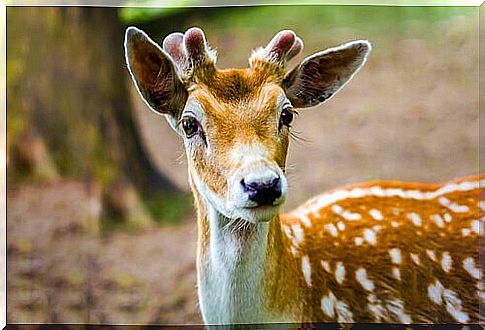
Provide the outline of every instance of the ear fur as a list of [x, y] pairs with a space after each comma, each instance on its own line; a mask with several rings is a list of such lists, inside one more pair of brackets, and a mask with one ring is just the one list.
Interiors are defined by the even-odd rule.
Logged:
[[177, 73], [177, 68], [170, 56], [142, 31], [134, 27], [130, 27], [126, 29], [125, 38], [125, 52], [126, 62], [132, 78], [142, 98], [151, 109], [160, 114], [170, 115], [170, 121], [177, 120], [185, 104], [188, 94], [184, 86]]
[[294, 107], [301, 108], [314, 106], [327, 100], [344, 86], [364, 64], [371, 49], [371, 44], [365, 40], [359, 40], [351, 42], [313, 54], [305, 59], [294, 69], [286, 75], [283, 81], [283, 87], [288, 98]]

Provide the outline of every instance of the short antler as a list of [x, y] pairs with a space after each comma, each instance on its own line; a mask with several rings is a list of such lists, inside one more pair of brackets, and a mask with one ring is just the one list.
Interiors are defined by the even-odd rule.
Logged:
[[303, 47], [303, 42], [292, 30], [283, 30], [276, 34], [265, 48], [260, 48], [254, 51], [250, 59], [251, 67], [256, 61], [271, 62], [276, 63], [280, 66], [284, 66], [286, 62], [292, 59], [302, 51]]
[[285, 165], [293, 116], [292, 107], [296, 109], [314, 106], [327, 100], [344, 86], [364, 64], [372, 47], [367, 40], [357, 40], [318, 52], [305, 58], [288, 73], [283, 65], [302, 51], [303, 43], [292, 31], [284, 30], [275, 35], [267, 45], [253, 52], [249, 68], [216, 70], [215, 53], [209, 48], [202, 30], [195, 28], [169, 35], [163, 42], [163, 50], [141, 30], [131, 27], [126, 30], [125, 45], [128, 68], [141, 96], [154, 111], [165, 115], [171, 125], [183, 138], [187, 156], [190, 186], [193, 191], [199, 226], [197, 261], [199, 304], [204, 321], [209, 324], [225, 324], [279, 322], [313, 322], [473, 323], [484, 319], [479, 304], [485, 302], [485, 287], [480, 259], [484, 249], [479, 243], [485, 221], [485, 201], [479, 200], [484, 192], [485, 177], [471, 177], [437, 185], [428, 184], [378, 181], [345, 187], [315, 197], [288, 214], [278, 215], [288, 193]]
[[187, 58], [183, 44], [184, 33], [176, 32], [170, 34], [164, 39], [163, 44], [163, 48], [172, 58], [177, 65], [180, 66], [184, 66]]
[[210, 48], [207, 42], [203, 31], [200, 28], [194, 27], [189, 29], [183, 34], [178, 32], [168, 35], [163, 42], [163, 48], [172, 58], [177, 65], [183, 75], [190, 75], [195, 70], [200, 67], [214, 67], [216, 60], [216, 52]]

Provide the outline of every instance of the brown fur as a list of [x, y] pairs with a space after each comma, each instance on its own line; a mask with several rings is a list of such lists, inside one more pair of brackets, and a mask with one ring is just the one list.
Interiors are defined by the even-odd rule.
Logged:
[[[367, 269], [367, 277], [374, 282], [375, 288], [372, 293], [385, 305], [386, 301], [397, 298], [403, 301], [404, 311], [411, 316], [413, 323], [457, 323], [456, 319], [452, 318], [443, 305], [437, 305], [430, 300], [427, 293], [428, 285], [437, 279], [447, 288], [455, 291], [462, 302], [463, 311], [469, 314], [471, 323], [479, 321], [477, 281], [464, 270], [462, 263], [465, 258], [472, 257], [479, 268], [479, 257], [478, 234], [472, 231], [466, 238], [462, 234], [462, 228], [471, 228], [471, 221], [477, 220], [485, 214], [477, 207], [479, 189], [463, 192], [453, 192], [444, 196], [452, 201], [469, 207], [470, 212], [455, 213], [441, 206], [437, 200], [419, 201], [397, 197], [378, 197], [348, 198], [320, 209], [317, 216], [310, 216], [311, 228], [306, 227], [296, 212], [281, 215], [272, 228], [271, 236], [275, 237], [269, 253], [276, 256], [274, 268], [267, 271], [272, 274], [267, 279], [268, 290], [272, 295], [271, 308], [290, 309], [295, 318], [305, 321], [337, 321], [337, 314], [333, 319], [324, 314], [321, 307], [321, 299], [330, 290], [336, 297], [348, 305], [354, 320], [361, 322], [388, 322], [401, 323], [397, 317], [392, 315], [379, 320], [368, 309], [368, 292], [356, 281], [355, 272], [360, 267]], [[340, 188], [337, 190], [347, 190], [372, 187], [395, 188], [406, 190], [433, 191], [443, 186], [435, 184], [405, 183], [396, 181], [384, 182], [377, 181]], [[282, 227], [295, 224], [303, 229], [304, 237], [295, 257], [290, 251], [293, 242], [282, 231]], [[378, 225], [382, 226], [376, 236], [376, 245], [365, 242], [357, 247], [354, 241], [356, 237], [363, 237], [363, 230]], [[348, 221], [337, 215], [331, 209], [336, 203], [345, 209], [362, 215], [362, 220]], [[301, 269], [301, 256], [309, 256], [312, 271], [310, 288], [305, 282]], [[431, 214], [449, 214], [454, 218], [443, 228], [438, 228], [430, 218]], [[334, 237], [324, 228], [326, 224], [336, 224], [341, 221], [346, 225], [344, 231], [338, 230], [338, 236]], [[345, 266], [345, 276], [341, 285], [335, 279], [335, 265], [339, 260]], [[451, 271], [445, 272], [440, 264], [443, 252], [449, 252], [452, 259]], [[402, 259], [400, 266], [393, 264], [388, 251], [393, 248], [400, 248]], [[421, 216], [423, 226], [417, 227], [405, 216], [413, 211]], [[381, 211], [384, 220], [376, 221], [367, 213], [373, 208]], [[399, 267], [401, 280], [392, 277], [392, 267]], [[418, 254], [421, 265], [416, 265], [410, 257], [410, 253]], [[426, 252], [428, 248], [436, 254], [436, 261], [431, 260]], [[329, 274], [322, 266], [321, 261], [328, 261], [331, 270]], [[478, 176], [455, 181], [478, 181]], [[399, 227], [393, 228], [391, 221], [396, 221]], [[393, 213], [394, 208], [400, 210], [398, 215]]]
[[[235, 88], [245, 86], [240, 89], [236, 89], [233, 93], [237, 96], [233, 99], [224, 99], [219, 91], [217, 84], [199, 85], [191, 91], [191, 96], [197, 99], [204, 108], [207, 122], [206, 137], [210, 141], [213, 152], [208, 156], [201, 150], [197, 150], [189, 160], [202, 180], [215, 192], [220, 195], [225, 195], [227, 184], [226, 178], [231, 171], [237, 168], [239, 164], [232, 161], [229, 154], [232, 148], [236, 144], [246, 145], [257, 142], [266, 147], [270, 154], [269, 161], [274, 161], [283, 169], [286, 162], [286, 152], [288, 144], [288, 134], [278, 135], [278, 125], [279, 115], [275, 103], [277, 97], [282, 91], [279, 86], [271, 83], [253, 89], [248, 95], [246, 89], [252, 76], [246, 77], [247, 71], [240, 70], [230, 73], [231, 79], [227, 85]], [[260, 78], [258, 72], [254, 75]]]
[[[463, 191], [449, 191], [438, 196], [431, 193], [452, 183], [432, 184], [377, 181], [340, 188], [313, 199], [292, 212], [270, 219], [264, 265], [249, 263], [250, 267], [263, 267], [263, 284], [262, 303], [263, 319], [309, 321], [421, 323], [430, 322], [477, 322], [480, 318], [478, 305], [485, 292], [478, 289], [479, 253], [478, 239], [483, 222], [483, 212], [479, 210], [479, 189], [469, 184]], [[230, 186], [229, 178], [239, 170], [252, 171], [254, 166], [285, 169], [288, 146], [289, 128], [280, 124], [281, 104], [277, 103], [284, 97], [296, 107], [312, 106], [329, 98], [342, 87], [363, 64], [371, 47], [367, 41], [356, 41], [306, 59], [290, 73], [285, 76], [284, 62], [301, 50], [302, 44], [293, 32], [283, 31], [275, 37], [268, 47], [252, 53], [249, 68], [220, 70], [215, 67], [215, 56], [205, 43], [205, 37], [200, 29], [194, 28], [181, 35], [170, 35], [164, 44], [165, 49], [176, 57], [174, 63], [138, 30], [130, 27], [127, 31], [127, 59], [134, 80], [145, 99], [157, 111], [170, 115], [172, 121], [180, 121], [182, 103], [203, 108], [198, 136], [185, 139], [189, 169], [189, 182], [194, 193], [198, 220], [198, 254], [197, 263], [199, 282], [210, 259], [210, 225], [207, 205], [196, 184], [198, 179], [218, 198], [226, 200]], [[259, 224], [237, 218], [232, 220], [235, 227], [233, 234], [241, 253], [250, 244]], [[244, 308], [254, 312], [246, 301], [236, 301], [229, 314]], [[252, 163], [245, 163], [245, 148], [258, 155]], [[441, 286], [435, 295], [429, 295], [430, 286], [439, 282]], [[471, 177], [453, 182], [478, 182], [479, 177]], [[337, 264], [345, 267], [345, 273], [336, 274]], [[218, 314], [217, 306], [212, 306], [211, 314]], [[471, 262], [472, 266], [465, 269], [464, 260]], [[187, 50], [188, 57], [181, 56], [183, 47]], [[229, 289], [236, 285], [229, 278]], [[210, 221], [221, 221], [218, 215]], [[365, 190], [368, 195], [358, 195]], [[386, 195], [390, 190], [395, 195]]]

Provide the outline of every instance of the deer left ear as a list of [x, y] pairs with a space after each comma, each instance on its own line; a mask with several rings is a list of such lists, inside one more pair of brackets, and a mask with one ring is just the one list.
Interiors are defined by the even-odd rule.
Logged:
[[168, 115], [172, 122], [178, 118], [185, 104], [188, 94], [183, 84], [178, 75], [176, 65], [170, 56], [142, 31], [134, 27], [130, 27], [126, 30], [125, 39], [125, 52], [127, 65], [136, 86], [141, 95], [151, 109], [161, 114]]
[[368, 41], [362, 40], [347, 43], [340, 46], [322, 51], [312, 55], [303, 60], [302, 63], [286, 75], [283, 82], [283, 87], [287, 97], [295, 108], [301, 108], [314, 106], [328, 99], [343, 87], [364, 64], [368, 55], [371, 50], [371, 45]]

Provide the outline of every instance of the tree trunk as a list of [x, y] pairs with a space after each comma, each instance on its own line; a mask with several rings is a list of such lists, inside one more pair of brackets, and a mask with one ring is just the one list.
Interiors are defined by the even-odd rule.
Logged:
[[[128, 88], [128, 73], [124, 60], [123, 38], [124, 29], [118, 21], [117, 11], [113, 8], [69, 7], [47, 8], [9, 7], [7, 11], [7, 53], [8, 65], [7, 70], [8, 144], [12, 153], [9, 157], [9, 180], [18, 176], [26, 157], [30, 162], [30, 167], [52, 165], [42, 172], [77, 178], [91, 177], [101, 184], [105, 192], [122, 187], [134, 188], [145, 197], [165, 193], [178, 192], [177, 188], [155, 168], [145, 151], [138, 131]], [[33, 136], [46, 155], [33, 157], [25, 146], [25, 137]], [[40, 159], [42, 164], [36, 165], [36, 159]]]

